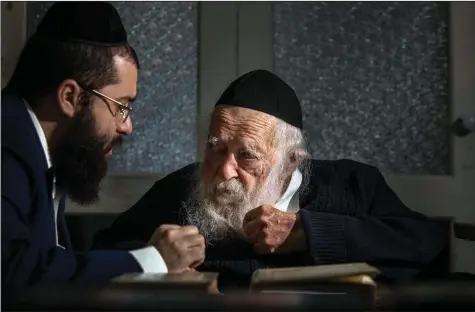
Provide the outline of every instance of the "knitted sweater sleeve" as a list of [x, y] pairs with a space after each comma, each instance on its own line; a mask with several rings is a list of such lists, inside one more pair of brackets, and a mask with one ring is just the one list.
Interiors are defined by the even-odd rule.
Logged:
[[405, 274], [413, 275], [435, 258], [447, 243], [444, 230], [437, 224], [424, 216], [409, 209], [403, 203], [391, 189], [380, 172], [376, 168], [350, 161], [340, 161], [333, 164], [333, 171], [329, 175], [341, 177], [337, 180], [333, 179], [328, 183], [323, 183], [317, 186], [318, 192], [299, 213], [306, 236], [308, 251], [315, 264], [324, 263], [359, 262], [366, 262], [377, 266], [412, 269]]

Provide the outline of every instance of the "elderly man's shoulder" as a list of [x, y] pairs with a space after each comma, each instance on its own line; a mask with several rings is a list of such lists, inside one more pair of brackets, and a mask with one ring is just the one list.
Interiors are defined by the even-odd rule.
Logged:
[[170, 176], [185, 177], [187, 178], [192, 176], [196, 173], [199, 168], [199, 164], [201, 163], [196, 162], [195, 163], [191, 163], [171, 173]]
[[320, 160], [312, 159], [310, 165], [310, 172], [314, 175], [321, 175], [329, 177], [349, 178], [352, 177], [357, 176], [361, 178], [380, 178], [381, 176], [379, 169], [372, 165], [357, 161], [348, 159], [330, 160]]
[[187, 182], [191, 181], [193, 177], [196, 173], [199, 167], [199, 163], [191, 163], [164, 176], [157, 181], [157, 182], [166, 183]]

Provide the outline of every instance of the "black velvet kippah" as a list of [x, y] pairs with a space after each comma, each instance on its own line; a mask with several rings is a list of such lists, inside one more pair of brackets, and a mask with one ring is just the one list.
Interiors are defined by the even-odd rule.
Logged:
[[299, 129], [303, 128], [301, 105], [293, 89], [286, 83], [276, 75], [268, 71], [259, 69], [245, 74], [232, 82], [219, 99], [216, 105], [226, 105], [242, 107], [252, 109], [263, 112], [276, 117]]
[[101, 46], [117, 46], [127, 44], [127, 34], [117, 11], [114, 6], [106, 2], [91, 2], [55, 2], [47, 12], [37, 28], [36, 35], [41, 36], [46, 36], [61, 41], [69, 41]]

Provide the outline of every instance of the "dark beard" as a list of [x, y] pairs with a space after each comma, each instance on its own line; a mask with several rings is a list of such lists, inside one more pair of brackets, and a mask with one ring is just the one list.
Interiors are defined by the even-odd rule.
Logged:
[[69, 196], [71, 200], [81, 205], [93, 204], [99, 200], [99, 195], [100, 183], [107, 173], [108, 167], [107, 161], [105, 156], [112, 146], [121, 143], [121, 138], [119, 137], [111, 143], [107, 137], [98, 137], [96, 134], [94, 120], [89, 106], [86, 106], [80, 114], [73, 121], [61, 145], [52, 152], [52, 162], [55, 170], [56, 182], [59, 190], [64, 192]]

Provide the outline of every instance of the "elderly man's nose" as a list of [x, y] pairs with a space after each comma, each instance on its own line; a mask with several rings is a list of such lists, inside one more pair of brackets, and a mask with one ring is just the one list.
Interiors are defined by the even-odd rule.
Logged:
[[225, 181], [238, 177], [237, 170], [238, 165], [233, 154], [229, 154], [226, 158], [220, 168], [220, 174]]

